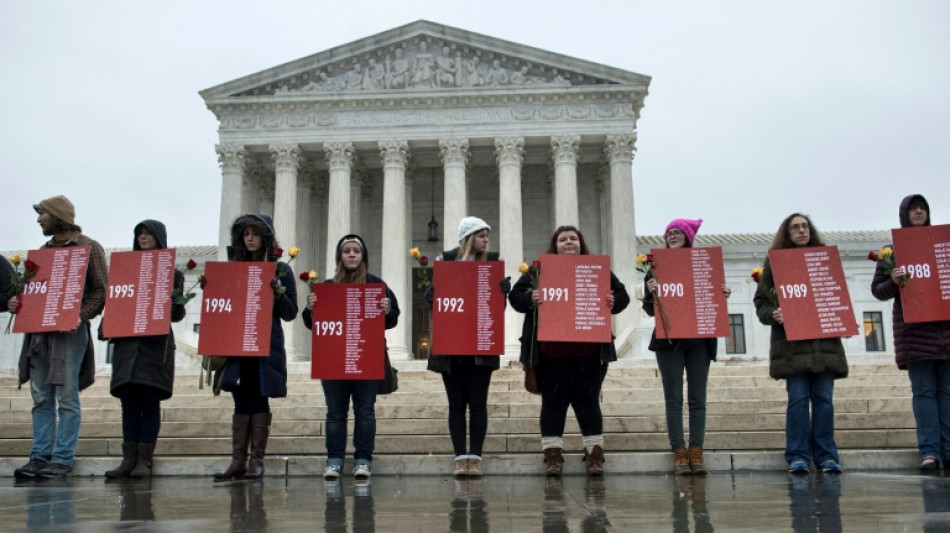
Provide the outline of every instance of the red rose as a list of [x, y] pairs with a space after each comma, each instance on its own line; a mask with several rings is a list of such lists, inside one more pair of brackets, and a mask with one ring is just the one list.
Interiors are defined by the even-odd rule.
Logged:
[[39, 265], [38, 265], [33, 261], [29, 259], [27, 259], [24, 263], [24, 267], [27, 272], [37, 272], [39, 269]]
[[755, 282], [759, 283], [761, 278], [758, 272], [753, 272], [751, 275], [752, 278]]
[[275, 256], [279, 258], [280, 257], [282, 257], [284, 252], [282, 248], [281, 247], [277, 247], [274, 251]]
[[191, 270], [195, 269], [198, 265], [197, 264], [193, 259], [189, 259], [186, 265], [186, 270]]
[[424, 267], [427, 266], [429, 261], [427, 257], [425, 256], [421, 256], [418, 261], [420, 265]]
[[532, 262], [531, 268], [534, 270], [539, 270], [541, 266], [541, 265], [540, 261], [536, 260]]
[[308, 282], [309, 280], [309, 272], [304, 271], [299, 274], [299, 279], [304, 282]]
[[875, 252], [872, 251], [868, 253], [868, 259], [873, 261], [877, 261], [879, 260], [878, 256], [876, 252]]
[[654, 258], [653, 254], [647, 254], [646, 258], [646, 262], [651, 264], [654, 262]]

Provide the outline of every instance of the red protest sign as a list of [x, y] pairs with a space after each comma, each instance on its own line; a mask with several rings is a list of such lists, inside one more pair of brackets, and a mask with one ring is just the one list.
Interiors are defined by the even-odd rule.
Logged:
[[205, 266], [206, 284], [202, 293], [200, 332], [197, 352], [202, 355], [241, 356], [269, 356], [274, 293], [269, 284], [275, 275], [275, 262], [208, 262]]
[[322, 283], [314, 285], [313, 290], [318, 300], [311, 311], [312, 323], [312, 354], [311, 379], [350, 380], [380, 380], [384, 378], [385, 328], [385, 315], [380, 307], [380, 301], [386, 297], [385, 283], [353, 284]]
[[76, 331], [80, 321], [79, 317], [90, 250], [89, 246], [76, 246], [72, 247], [50, 248], [28, 251], [27, 259], [38, 266], [35, 277], [28, 282], [19, 298], [20, 302], [13, 329], [13, 333], [24, 333], [70, 331]]
[[433, 304], [433, 324], [432, 355], [472, 355], [479, 356], [500, 355], [504, 353], [504, 320], [505, 298], [498, 287], [504, 276], [504, 263], [500, 261], [437, 261], [434, 266], [433, 285], [436, 289]]
[[780, 307], [782, 311], [785, 331], [788, 340], [800, 340], [849, 336], [859, 333], [837, 246], [825, 246], [775, 250], [768, 253]]
[[657, 338], [674, 339], [728, 337], [730, 333], [726, 300], [721, 288], [726, 282], [721, 247], [685, 248], [672, 249], [653, 249], [654, 269], [658, 284], [657, 292], [670, 326], [669, 331], [665, 330], [658, 303], [653, 303]]
[[909, 276], [900, 292], [904, 321], [910, 323], [950, 320], [950, 225], [930, 226], [893, 229], [892, 234], [894, 240], [895, 258]]
[[611, 280], [608, 255], [570, 255], [542, 254], [540, 258], [539, 292], [542, 299], [538, 308], [538, 341], [589, 342], [596, 343], [611, 342], [611, 314], [605, 298], [611, 293], [610, 284]]
[[107, 338], [114, 338], [159, 335], [167, 334], [169, 330], [174, 278], [176, 249], [163, 249], [143, 251], [117, 252], [111, 253], [103, 324], [103, 335]]

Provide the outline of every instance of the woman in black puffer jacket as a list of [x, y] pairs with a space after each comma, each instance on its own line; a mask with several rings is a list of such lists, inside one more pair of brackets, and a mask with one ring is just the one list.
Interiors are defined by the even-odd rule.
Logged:
[[[908, 371], [913, 393], [913, 408], [917, 431], [918, 447], [922, 457], [920, 470], [937, 470], [940, 461], [950, 460], [950, 321], [904, 323], [902, 303], [899, 296], [901, 279], [906, 274], [903, 267], [890, 268], [887, 261], [879, 259], [871, 287], [872, 293], [879, 300], [894, 299], [893, 310], [893, 330], [896, 361], [899, 368]], [[923, 196], [914, 194], [902, 199], [899, 210], [900, 227], [931, 226], [929, 204]]]

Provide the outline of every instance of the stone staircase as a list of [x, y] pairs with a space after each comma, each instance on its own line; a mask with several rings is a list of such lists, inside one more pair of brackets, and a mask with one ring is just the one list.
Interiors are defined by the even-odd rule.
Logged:
[[[763, 363], [718, 363], [712, 366], [708, 390], [706, 451], [709, 470], [783, 470], [785, 382], [771, 380]], [[908, 378], [890, 362], [852, 363], [850, 378], [836, 382], [836, 435], [846, 469], [883, 469], [914, 468], [918, 459]], [[399, 362], [400, 391], [378, 398], [376, 409], [378, 421], [374, 473], [446, 475], [452, 467], [451, 443], [447, 431], [447, 408], [441, 378], [414, 362]], [[667, 472], [671, 465], [666, 436], [662, 388], [653, 360], [615, 363], [608, 374], [602, 393], [608, 473]], [[199, 391], [197, 371], [192, 367], [178, 371], [173, 398], [163, 403], [163, 421], [155, 466], [155, 475], [208, 475], [226, 466], [230, 452], [230, 420], [233, 405], [229, 394], [213, 397], [208, 387]], [[324, 402], [320, 382], [309, 379], [309, 366], [292, 364], [286, 399], [272, 400], [273, 422], [265, 466], [268, 476], [320, 475], [324, 467]], [[540, 398], [524, 391], [520, 369], [503, 369], [494, 374], [489, 397], [489, 428], [484, 450], [485, 474], [540, 474], [542, 469], [538, 430]], [[102, 369], [94, 386], [82, 393], [83, 421], [74, 474], [99, 475], [114, 466], [121, 455], [121, 414], [118, 400], [108, 394], [108, 369]], [[18, 392], [15, 376], [0, 376], [0, 475], [7, 476], [26, 459], [31, 443], [31, 397], [27, 386]], [[570, 412], [565, 443], [567, 474], [583, 473], [581, 436]]]

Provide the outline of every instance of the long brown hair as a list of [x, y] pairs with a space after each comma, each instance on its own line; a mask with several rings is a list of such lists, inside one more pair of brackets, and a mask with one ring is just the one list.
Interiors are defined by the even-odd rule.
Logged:
[[810, 238], [808, 242], [805, 246], [807, 247], [826, 246], [818, 230], [808, 216], [800, 213], [793, 213], [784, 219], [780, 225], [778, 232], [777, 232], [769, 249], [774, 250], [788, 249], [797, 247], [790, 237], [790, 228], [791, 222], [794, 218], [799, 217], [804, 218], [809, 225]]
[[[458, 257], [457, 260], [462, 261], [468, 260], [469, 255], [471, 255], [474, 244], [475, 235], [483, 231], [491, 231], [486, 228], [467, 236], [460, 244]], [[477, 261], [482, 261], [487, 260], [490, 241], [489, 244], [484, 251], [475, 253], [475, 254], [472, 260]]]
[[560, 234], [566, 232], [571, 231], [577, 234], [580, 244], [581, 249], [579, 255], [589, 255], [589, 250], [583, 235], [575, 226], [567, 225], [557, 227], [549, 242], [549, 247], [546, 253], [551, 254], [557, 254], [557, 241]]

